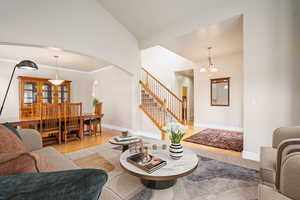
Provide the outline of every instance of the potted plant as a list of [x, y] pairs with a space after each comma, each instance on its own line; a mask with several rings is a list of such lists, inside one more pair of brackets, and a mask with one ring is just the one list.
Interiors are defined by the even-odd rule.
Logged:
[[172, 123], [168, 123], [163, 129], [169, 136], [171, 141], [171, 144], [169, 148], [170, 156], [173, 159], [180, 159], [183, 155], [183, 148], [181, 144], [181, 141], [186, 132], [187, 128], [187, 127], [175, 122], [170, 122]]
[[92, 103], [92, 105], [95, 109], [96, 104], [100, 102], [99, 101], [97, 98], [93, 98]]

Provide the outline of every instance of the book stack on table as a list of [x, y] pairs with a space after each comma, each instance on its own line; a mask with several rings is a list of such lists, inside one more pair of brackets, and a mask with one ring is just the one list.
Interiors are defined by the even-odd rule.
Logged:
[[139, 139], [138, 138], [138, 137], [130, 135], [125, 137], [121, 136], [118, 136], [114, 138], [116, 142], [127, 142], [135, 140]]
[[137, 167], [145, 171], [150, 174], [155, 171], [161, 168], [167, 164], [167, 162], [159, 158], [157, 158], [151, 155], [149, 155], [150, 157], [149, 161], [148, 161], [144, 163], [143, 160], [144, 155], [143, 153], [140, 153], [132, 155], [127, 158], [127, 161]]

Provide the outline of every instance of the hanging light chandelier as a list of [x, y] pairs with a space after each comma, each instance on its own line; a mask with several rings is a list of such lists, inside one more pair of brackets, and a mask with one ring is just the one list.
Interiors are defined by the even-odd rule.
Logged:
[[[61, 85], [64, 81], [65, 80], [60, 79], [58, 73], [58, 69], [56, 72], [55, 79], [52, 79], [48, 81], [50, 82], [54, 85], [57, 86]], [[54, 57], [56, 60], [56, 67], [58, 67], [58, 60], [59, 56], [54, 56]]]
[[208, 47], [208, 66], [207, 68], [205, 67], [200, 68], [200, 72], [208, 72], [206, 71], [213, 72], [217, 72], [218, 70], [215, 66], [212, 61], [212, 58], [211, 53], [212, 47]]

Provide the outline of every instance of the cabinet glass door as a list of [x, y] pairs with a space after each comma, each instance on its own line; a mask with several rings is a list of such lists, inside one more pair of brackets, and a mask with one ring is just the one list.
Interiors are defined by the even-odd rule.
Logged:
[[58, 86], [58, 103], [65, 103], [69, 102], [69, 90], [68, 86], [64, 85], [60, 85], [62, 86]]
[[37, 87], [37, 83], [35, 82], [25, 82], [24, 85], [24, 105], [32, 105], [33, 103], [37, 103], [38, 99], [37, 101], [38, 94]]
[[44, 83], [42, 86], [42, 93], [41, 91], [42, 100], [41, 98], [42, 103], [54, 103], [54, 86], [53, 86], [50, 84]]

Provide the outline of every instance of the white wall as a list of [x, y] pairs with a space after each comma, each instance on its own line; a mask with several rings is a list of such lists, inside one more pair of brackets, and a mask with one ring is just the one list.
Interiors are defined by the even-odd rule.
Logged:
[[[161, 48], [151, 48], [142, 51], [142, 63], [147, 66], [147, 70], [154, 74], [161, 81], [168, 86], [179, 96], [181, 96], [181, 92], [182, 86], [186, 86], [191, 89], [187, 92], [191, 94], [188, 102], [190, 108], [193, 107], [194, 113], [195, 126], [216, 127], [233, 130], [243, 130], [243, 76], [242, 72], [243, 62], [243, 56], [242, 52], [217, 58], [213, 57], [214, 64], [218, 67], [219, 71], [208, 78], [209, 73], [200, 73], [200, 66], [207, 66], [207, 59], [205, 59], [199, 63], [186, 65], [186, 62], [180, 62], [179, 58], [185, 61], [185, 59], [167, 50], [162, 52]], [[223, 77], [230, 77], [231, 88], [230, 89], [230, 107], [210, 106], [210, 78], [221, 78]], [[175, 75], [175, 70], [181, 70], [190, 69], [194, 68], [194, 80], [185, 76], [179, 75]], [[193, 114], [188, 113], [190, 117]]]
[[299, 90], [300, 80], [297, 76], [300, 72], [299, 64], [300, 60], [299, 54], [300, 46], [298, 36], [300, 35], [299, 0], [253, 0], [249, 1], [229, 0], [220, 2], [219, 0], [211, 0], [203, 2], [207, 12], [202, 12], [196, 13], [192, 19], [166, 27], [164, 31], [154, 35], [141, 43], [142, 47], [157, 45], [162, 41], [177, 37], [193, 31], [200, 27], [204, 27], [210, 24], [215, 24], [236, 15], [243, 14], [243, 30], [244, 34], [243, 38], [244, 48], [243, 54], [244, 80], [244, 138], [245, 140], [244, 151], [252, 153], [258, 153], [260, 146], [270, 146], [272, 139], [272, 133], [275, 128], [285, 126], [300, 125], [300, 88]]
[[[195, 79], [195, 126], [216, 127], [224, 128], [226, 129], [241, 130], [243, 126], [243, 88], [242, 57], [242, 53], [237, 54], [229, 55], [217, 58], [213, 58], [213, 62], [219, 71], [215, 73], [200, 73], [200, 65], [207, 66], [207, 60], [205, 60], [198, 65], [194, 70], [195, 76], [194, 81]], [[210, 79], [217, 78], [224, 78], [226, 77], [230, 77], [230, 107], [216, 106], [211, 106], [210, 101]]]
[[97, 0], [81, 1], [83, 0], [54, 0], [48, 1], [28, 0], [24, 1], [12, 0], [0, 0], [0, 21], [1, 27], [0, 38], [0, 42], [6, 42], [35, 45], [44, 46], [53, 46], [68, 50], [82, 53], [91, 56], [105, 60], [124, 69], [134, 73], [139, 65], [139, 51], [136, 39], [117, 21], [105, 10]]
[[[39, 70], [35, 71], [25, 70], [17, 70], [14, 76], [4, 108], [2, 113], [1, 118], [19, 117], [19, 82], [17, 78], [19, 76], [26, 76], [46, 78], [55, 78], [56, 70], [47, 68], [40, 66]], [[61, 78], [72, 81], [71, 94], [71, 102], [83, 102], [83, 112], [91, 112], [91, 105], [92, 81], [89, 74], [78, 72], [67, 71], [59, 70], [58, 72]], [[1, 105], [4, 98], [4, 95], [8, 85], [11, 74], [16, 63], [12, 62], [2, 61], [0, 60], [0, 99]]]
[[194, 64], [190, 61], [164, 48], [160, 46], [154, 46], [156, 47], [149, 48], [141, 51], [141, 59], [142, 67], [143, 67], [170, 89], [173, 91], [177, 91], [177, 89], [175, 85], [175, 73], [173, 73], [177, 70], [182, 70], [189, 67], [193, 65]]
[[134, 80], [133, 76], [113, 66], [111, 66], [100, 71], [92, 74], [92, 79], [98, 81], [98, 85], [96, 87], [96, 96], [99, 100], [99, 101], [103, 102], [103, 111], [104, 115], [103, 122], [106, 126], [112, 126], [130, 129], [132, 128], [132, 120], [131, 116], [133, 108], [132, 100], [132, 96], [131, 94]]
[[54, 0], [48, 1], [28, 0], [24, 1], [12, 0], [0, 0], [0, 22], [1, 26], [0, 37], [0, 43], [12, 43], [23, 44], [46, 47], [56, 47], [67, 50], [98, 58], [121, 68], [133, 74], [134, 80], [132, 84], [132, 90], [128, 92], [132, 97], [132, 110], [130, 110], [133, 126], [138, 127], [139, 112], [138, 111], [138, 78], [140, 63], [140, 53], [137, 40], [125, 27], [113, 18], [109, 12], [107, 12], [97, 0], [91, 0], [87, 1], [79, 0]]

